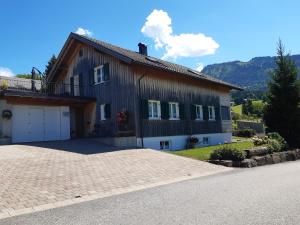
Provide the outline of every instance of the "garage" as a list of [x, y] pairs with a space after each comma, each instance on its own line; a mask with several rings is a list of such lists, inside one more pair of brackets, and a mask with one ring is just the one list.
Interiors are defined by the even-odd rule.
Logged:
[[12, 130], [12, 143], [28, 142], [45, 141], [62, 140], [70, 139], [70, 114], [69, 107], [65, 106], [52, 106], [30, 105], [13, 105]]

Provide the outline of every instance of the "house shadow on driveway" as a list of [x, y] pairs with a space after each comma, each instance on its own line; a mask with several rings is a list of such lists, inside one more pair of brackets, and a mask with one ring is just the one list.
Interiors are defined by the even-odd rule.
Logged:
[[138, 149], [138, 147], [118, 147], [101, 143], [100, 141], [93, 139], [85, 138], [83, 139], [75, 139], [63, 141], [52, 141], [40, 142], [22, 143], [22, 145], [26, 146], [37, 147], [56, 150], [71, 152], [79, 154], [86, 154], [84, 155], [96, 154], [123, 150], [134, 149]]

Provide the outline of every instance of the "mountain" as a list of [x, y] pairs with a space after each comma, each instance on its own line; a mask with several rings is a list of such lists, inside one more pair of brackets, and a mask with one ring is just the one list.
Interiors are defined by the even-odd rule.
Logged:
[[[262, 90], [262, 91], [266, 90], [268, 80], [270, 76], [270, 72], [275, 68], [275, 61], [276, 57], [256, 57], [251, 59], [251, 60], [247, 62], [235, 61], [209, 65], [203, 68], [202, 72], [206, 74], [214, 77], [237, 85], [250, 90]], [[292, 55], [291, 58], [296, 64], [300, 73], [300, 55]]]

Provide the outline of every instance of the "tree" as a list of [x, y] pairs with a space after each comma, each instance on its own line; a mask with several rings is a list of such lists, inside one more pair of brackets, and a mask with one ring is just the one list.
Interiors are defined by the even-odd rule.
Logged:
[[271, 79], [268, 85], [268, 90], [267, 94], [266, 105], [264, 113], [264, 120], [267, 126], [269, 131], [273, 132], [277, 132], [283, 137], [284, 137], [290, 146], [300, 146], [300, 115], [299, 111], [300, 95], [300, 90], [298, 85], [297, 74], [297, 68], [294, 62], [290, 59], [290, 55], [285, 53], [284, 47], [281, 41], [279, 39], [277, 51], [276, 67], [271, 74]]
[[242, 105], [242, 110], [243, 114], [248, 115], [254, 114], [253, 113], [253, 108], [252, 101], [251, 99], [248, 99], [244, 100], [244, 101]]
[[48, 64], [46, 66], [45, 71], [44, 73], [46, 78], [47, 78], [51, 70], [57, 59], [55, 55], [53, 54], [49, 61], [48, 60]]

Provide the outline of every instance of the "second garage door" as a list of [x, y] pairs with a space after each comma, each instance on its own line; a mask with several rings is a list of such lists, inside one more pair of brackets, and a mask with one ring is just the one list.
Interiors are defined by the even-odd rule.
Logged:
[[13, 109], [12, 132], [12, 143], [25, 142], [43, 141], [60, 140], [66, 140], [70, 138], [70, 126], [69, 107], [59, 106], [38, 106], [18, 105], [14, 105]]

